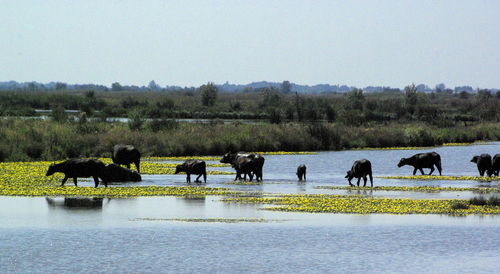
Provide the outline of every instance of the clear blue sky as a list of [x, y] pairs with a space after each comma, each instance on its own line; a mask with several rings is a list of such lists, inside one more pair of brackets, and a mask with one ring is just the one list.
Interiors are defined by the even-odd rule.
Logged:
[[443, 82], [448, 86], [467, 85], [486, 88], [500, 87], [500, 1], [434, 1], [391, 1], [272, 1], [268, 0], [246, 1], [229, 0], [225, 1], [150, 1], [146, 0], [98, 1], [89, 0], [73, 1], [14, 1], [0, 0], [0, 81], [14, 80], [25, 81], [111, 84], [116, 81], [125, 84], [146, 85], [151, 79], [162, 85], [198, 86], [209, 81], [220, 83], [227, 82], [241, 84], [262, 80], [279, 82], [285, 80], [301, 84], [331, 83], [360, 86], [383, 85], [402, 87], [412, 82], [433, 85]]

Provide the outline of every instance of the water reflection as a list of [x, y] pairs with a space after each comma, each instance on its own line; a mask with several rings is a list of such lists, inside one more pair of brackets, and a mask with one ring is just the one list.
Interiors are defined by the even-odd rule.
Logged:
[[374, 197], [373, 196], [373, 190], [369, 190], [353, 189], [348, 189], [346, 190], [347, 194], [353, 195], [364, 196]]
[[[74, 209], [85, 209], [102, 210], [103, 204], [104, 199], [97, 197], [84, 198], [78, 197], [74, 197], [54, 198], [46, 197], [45, 199], [50, 208]], [[108, 204], [110, 199], [109, 198], [107, 202]]]

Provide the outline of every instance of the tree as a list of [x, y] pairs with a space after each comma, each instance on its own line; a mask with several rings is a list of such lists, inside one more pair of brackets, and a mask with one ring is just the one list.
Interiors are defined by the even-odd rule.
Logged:
[[290, 82], [288, 81], [283, 81], [281, 85], [281, 92], [285, 94], [287, 94], [291, 93], [291, 89], [292, 87]]
[[363, 90], [359, 89], [354, 89], [348, 93], [347, 94], [349, 105], [351, 109], [359, 110], [363, 110], [363, 106], [364, 102], [365, 99], [363, 94]]
[[445, 91], [446, 87], [444, 83], [439, 83], [441, 84], [437, 84], [435, 87], [435, 91], [438, 92], [438, 93], [443, 92]]
[[410, 114], [413, 114], [415, 111], [415, 107], [418, 101], [418, 98], [417, 89], [415, 85], [416, 84], [412, 84], [408, 86], [407, 85], [404, 89], [405, 93], [405, 106], [407, 110]]
[[123, 90], [123, 88], [120, 83], [116, 82], [114, 83], [113, 83], [111, 87], [112, 91], [119, 91]]
[[217, 98], [218, 89], [217, 88], [214, 83], [210, 82], [205, 85], [202, 85], [199, 89], [201, 96], [202, 100], [202, 104], [205, 106], [212, 106], [214, 105]]
[[67, 88], [67, 84], [66, 83], [58, 82], [55, 85], [55, 89], [58, 90], [63, 90]]
[[148, 88], [153, 91], [156, 91], [161, 89], [161, 87], [157, 84], [156, 83], [154, 80], [151, 80], [148, 85]]

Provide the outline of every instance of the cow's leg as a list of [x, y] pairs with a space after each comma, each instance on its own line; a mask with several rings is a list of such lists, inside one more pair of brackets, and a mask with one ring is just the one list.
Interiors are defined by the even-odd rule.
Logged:
[[138, 161], [134, 162], [134, 163], [137, 169], [137, 172], [140, 173], [140, 161]]
[[486, 171], [482, 170], [479, 170], [480, 176], [484, 176], [484, 172]]
[[348, 179], [349, 185], [349, 186], [353, 187], [355, 186], [351, 183], [351, 179]]
[[187, 179], [186, 177], [187, 183], [190, 183], [191, 182], [190, 177], [190, 173], [187, 173]]
[[431, 174], [433, 173], [435, 169], [434, 166], [432, 166], [430, 167], [430, 171], [429, 175], [433, 175]]
[[61, 186], [64, 186], [65, 182], [69, 179], [68, 178], [66, 175], [62, 180]]
[[206, 183], [206, 181], [207, 175], [205, 171], [203, 174], [204, 179], [204, 183]]
[[423, 172], [423, 168], [419, 168], [419, 169], [421, 173], [421, 175], [425, 175], [424, 170]]
[[199, 178], [204, 174], [199, 174], [196, 179], [195, 182], [200, 182]]
[[413, 175], [416, 175], [417, 169], [418, 168], [414, 168], [413, 173]]
[[74, 185], [77, 186], [77, 177], [73, 177]]
[[306, 180], [306, 172], [304, 172], [303, 175], [303, 179]]
[[372, 174], [370, 171], [369, 175], [371, 186], [372, 188], [373, 186], [373, 179]]
[[[254, 180], [253, 179], [254, 173], [253, 175], [251, 172], [249, 174], [248, 172], [249, 180], [250, 181]], [[258, 182], [258, 179], [257, 180]]]
[[357, 187], [359, 187], [359, 182], [360, 184], [361, 177], [358, 177], [357, 180]]
[[[93, 176], [93, 177], [95, 184], [95, 188], [97, 188], [99, 184], [99, 181], [97, 176]], [[102, 180], [106, 187], [107, 187], [107, 182], [104, 180]]]

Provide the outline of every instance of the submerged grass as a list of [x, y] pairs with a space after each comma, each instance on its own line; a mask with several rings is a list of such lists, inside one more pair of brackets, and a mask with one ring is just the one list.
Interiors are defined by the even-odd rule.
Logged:
[[500, 181], [500, 177], [491, 177], [469, 176], [442, 176], [422, 175], [414, 175], [410, 176], [380, 176], [377, 178], [390, 179], [396, 179], [417, 180], [442, 180], [463, 181]]
[[302, 194], [298, 195], [286, 195], [274, 197], [243, 197], [227, 198], [223, 201], [230, 202], [245, 203], [268, 204], [275, 205], [265, 208], [266, 210], [321, 213], [369, 214], [438, 214], [457, 215], [480, 214], [500, 214], [500, 206], [481, 206], [470, 204], [464, 200], [463, 203], [467, 203], [468, 208], [458, 208], [454, 205], [462, 200], [447, 200], [425, 199], [416, 200], [412, 199], [380, 198], [373, 198], [337, 195], [323, 195], [319, 194], [309, 195]]
[[423, 192], [430, 192], [453, 191], [469, 191], [477, 193], [483, 193], [500, 192], [500, 188], [473, 187], [446, 187], [424, 186], [413, 186], [409, 187], [403, 186], [384, 186], [362, 187], [338, 186], [317, 186], [316, 189], [344, 190], [362, 190], [385, 191], [400, 191]]

